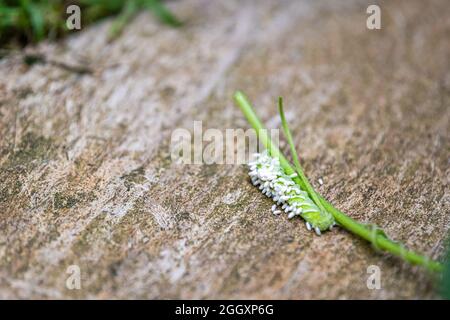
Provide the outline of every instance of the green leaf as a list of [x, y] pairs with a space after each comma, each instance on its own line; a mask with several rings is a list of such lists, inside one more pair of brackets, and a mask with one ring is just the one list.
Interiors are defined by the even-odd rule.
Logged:
[[182, 25], [182, 22], [168, 9], [160, 2], [162, 1], [154, 0], [144, 0], [144, 3], [146, 7], [150, 10], [163, 22], [174, 27], [178, 27]]
[[45, 35], [45, 21], [42, 9], [39, 5], [33, 4], [28, 1], [22, 1], [22, 5], [27, 13], [29, 17], [30, 23], [35, 40], [39, 41], [43, 39]]
[[0, 6], [0, 26], [3, 27], [10, 27], [15, 25], [20, 14], [19, 10], [16, 8], [12, 8], [4, 6]]

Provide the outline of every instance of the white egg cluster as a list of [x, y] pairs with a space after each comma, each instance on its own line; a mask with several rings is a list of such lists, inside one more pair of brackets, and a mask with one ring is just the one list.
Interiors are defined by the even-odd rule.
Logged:
[[[273, 199], [278, 204], [271, 207], [274, 214], [280, 214], [281, 210], [277, 210], [277, 205], [281, 207], [288, 214], [288, 218], [292, 218], [299, 215], [306, 220], [306, 226], [308, 230], [314, 230], [319, 236], [324, 225], [315, 221], [321, 218], [321, 214], [320, 210], [310, 198], [307, 192], [302, 190], [292, 179], [298, 174], [287, 175], [281, 166], [279, 159], [271, 157], [267, 152], [255, 154], [255, 161], [249, 163], [250, 170], [249, 174], [254, 185], [259, 187], [263, 194]], [[326, 228], [331, 228], [334, 223], [333, 219], [325, 224]]]

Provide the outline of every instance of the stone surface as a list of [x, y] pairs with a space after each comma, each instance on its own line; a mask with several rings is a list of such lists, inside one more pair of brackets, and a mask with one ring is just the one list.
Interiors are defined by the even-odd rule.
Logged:
[[[442, 256], [450, 221], [448, 179], [449, 175], [450, 11], [449, 1], [378, 1], [382, 9], [382, 30], [366, 30], [366, 1], [246, 1], [196, 1], [170, 2], [175, 13], [188, 23], [178, 30], [158, 24], [150, 14], [141, 13], [115, 42], [107, 43], [108, 21], [89, 27], [63, 41], [26, 49], [40, 52], [52, 61], [89, 66], [92, 74], [78, 74], [52, 63], [24, 65], [21, 52], [0, 60], [0, 298], [341, 298], [437, 298], [432, 277], [420, 268], [408, 266], [397, 259], [377, 252], [363, 241], [338, 228], [319, 237], [307, 231], [302, 220], [271, 215], [271, 202], [250, 185], [245, 166], [221, 165], [175, 165], [170, 158], [170, 136], [175, 127], [192, 129], [194, 120], [202, 120], [204, 128], [245, 128], [249, 127], [230, 97], [236, 88], [247, 92], [262, 119], [271, 127], [279, 126], [275, 102], [279, 95], [284, 96], [288, 117], [307, 173], [320, 192], [352, 217], [381, 226], [395, 239], [436, 259]], [[81, 290], [66, 289], [67, 267], [75, 264], [81, 268]], [[370, 264], [381, 267], [382, 290], [368, 290], [366, 284]]]

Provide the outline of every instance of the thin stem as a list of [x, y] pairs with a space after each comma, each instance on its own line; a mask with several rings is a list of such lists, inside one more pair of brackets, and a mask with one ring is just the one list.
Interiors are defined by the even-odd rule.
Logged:
[[152, 11], [161, 21], [173, 27], [178, 27], [182, 26], [183, 23], [164, 5], [160, 0], [142, 0], [142, 1], [146, 7]]
[[110, 41], [116, 39], [123, 31], [125, 27], [130, 21], [133, 17], [138, 11], [138, 5], [136, 1], [132, 0], [131, 1], [127, 1], [124, 7], [118, 17], [113, 22], [109, 31], [109, 35], [108, 36]]
[[[368, 241], [375, 247], [395, 255], [412, 264], [424, 266], [430, 271], [441, 272], [443, 267], [439, 262], [431, 260], [427, 257], [406, 249], [403, 245], [390, 239], [382, 232], [375, 232], [378, 230], [367, 225], [359, 223], [336, 208], [326, 200], [322, 196], [318, 195], [320, 202], [327, 211], [332, 214], [336, 221], [344, 228], [354, 234]], [[295, 172], [289, 162], [275, 145], [271, 142], [266, 130], [256, 115], [250, 103], [243, 93], [238, 91], [233, 95], [236, 102], [246, 117], [250, 124], [255, 130], [261, 142], [270, 152], [273, 157], [279, 157], [281, 165], [287, 174], [291, 174]], [[301, 186], [305, 190], [306, 186], [299, 176], [292, 179]]]
[[299, 159], [293, 140], [289, 127], [288, 127], [283, 108], [283, 102], [282, 97], [279, 97], [278, 103], [280, 118], [281, 116], [282, 127], [289, 145], [294, 164], [296, 171], [303, 183], [307, 192], [312, 199], [322, 212], [326, 212], [326, 211], [317, 194], [309, 182], [299, 161]]

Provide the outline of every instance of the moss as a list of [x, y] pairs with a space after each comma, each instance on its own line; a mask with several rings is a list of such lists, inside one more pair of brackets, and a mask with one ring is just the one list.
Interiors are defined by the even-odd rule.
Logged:
[[76, 197], [69, 195], [64, 195], [63, 193], [57, 192], [55, 194], [53, 199], [54, 203], [54, 208], [57, 209], [71, 208], [75, 206], [78, 202], [78, 200]]
[[15, 196], [20, 193], [22, 187], [22, 183], [17, 179], [5, 179], [3, 184], [0, 189], [0, 203], [6, 202], [8, 201]]
[[5, 166], [11, 168], [11, 167], [24, 166], [29, 167], [33, 165], [36, 161], [41, 161], [48, 160], [54, 157], [56, 149], [52, 140], [48, 138], [28, 132], [22, 138], [20, 143], [17, 148], [17, 151], [13, 152], [9, 157]]
[[56, 192], [54, 196], [53, 197], [54, 208], [57, 209], [68, 209], [74, 207], [78, 204], [83, 202], [95, 200], [95, 196], [92, 192], [88, 193], [78, 192], [74, 194], [66, 194], [62, 192]]
[[133, 185], [137, 184], [141, 184], [145, 182], [146, 181], [145, 172], [143, 167], [140, 167], [136, 169], [125, 175], [121, 176], [121, 179], [124, 180], [124, 184], [128, 191], [130, 190]]
[[0, 169], [0, 181], [2, 181], [0, 188], [0, 203], [9, 201], [21, 192], [22, 186], [22, 178], [28, 174], [28, 171], [32, 169], [39, 163], [53, 158], [56, 153], [56, 149], [54, 143], [51, 139], [35, 134], [32, 132], [27, 132], [22, 138], [17, 147], [17, 150], [10, 153], [6, 161]]
[[76, 256], [80, 256], [91, 248], [96, 239], [99, 235], [103, 234], [106, 223], [105, 220], [106, 214], [100, 213], [98, 216], [94, 217], [92, 221], [88, 224], [71, 247], [71, 252]]

